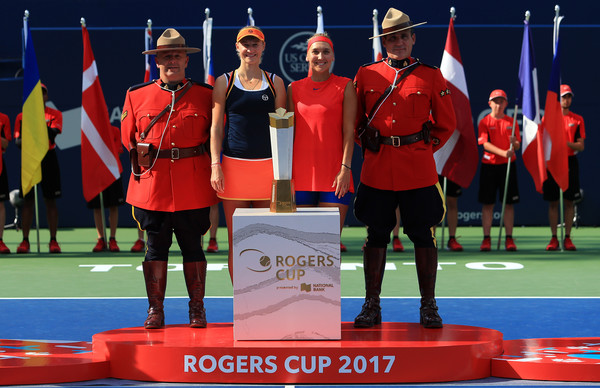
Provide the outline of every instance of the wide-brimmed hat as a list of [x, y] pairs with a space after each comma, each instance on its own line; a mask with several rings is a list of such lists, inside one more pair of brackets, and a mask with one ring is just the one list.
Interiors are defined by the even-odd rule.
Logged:
[[568, 85], [564, 84], [560, 86], [560, 96], [562, 97], [568, 94], [570, 94], [573, 96], [574, 96], [574, 92], [573, 94], [571, 87]]
[[495, 89], [497, 90], [493, 90], [490, 94], [488, 101], [491, 101], [496, 98], [503, 98], [506, 100], [507, 100], [507, 96], [505, 92], [504, 91], [500, 89]]
[[192, 47], [188, 47], [185, 42], [185, 40], [178, 31], [172, 28], [167, 28], [158, 39], [157, 42], [156, 48], [151, 50], [143, 51], [142, 54], [155, 54], [162, 51], [179, 50], [185, 50], [186, 53], [196, 53], [202, 51], [198, 48]]
[[394, 8], [390, 8], [387, 12], [382, 23], [382, 33], [378, 35], [374, 36], [369, 39], [371, 39], [390, 34], [394, 33], [408, 29], [421, 25], [428, 23], [426, 22], [416, 23], [416, 24], [411, 21], [409, 16], [401, 11]]

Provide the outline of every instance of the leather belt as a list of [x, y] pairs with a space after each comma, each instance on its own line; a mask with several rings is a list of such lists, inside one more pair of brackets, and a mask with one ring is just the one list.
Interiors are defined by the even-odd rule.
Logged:
[[389, 137], [381, 136], [380, 139], [380, 144], [390, 145], [395, 147], [399, 147], [405, 145], [412, 144], [422, 140], [424, 140], [424, 135], [422, 130], [418, 132], [410, 135], [402, 136], [393, 136]]
[[180, 159], [202, 155], [205, 151], [206, 152], [204, 144], [193, 147], [181, 148], [176, 148], [160, 150], [157, 155], [158, 158], [166, 158], [174, 160]]

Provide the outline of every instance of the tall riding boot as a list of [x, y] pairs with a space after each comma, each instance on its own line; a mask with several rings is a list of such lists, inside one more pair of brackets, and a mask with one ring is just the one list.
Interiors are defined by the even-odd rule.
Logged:
[[365, 302], [359, 315], [355, 318], [354, 327], [359, 328], [369, 328], [381, 323], [381, 317], [380, 296], [386, 261], [386, 248], [365, 247], [363, 251], [363, 259], [366, 293]]
[[164, 327], [164, 308], [163, 304], [165, 296], [167, 276], [167, 261], [143, 261], [143, 269], [149, 305], [148, 316], [144, 324], [145, 329], [156, 329]]
[[205, 285], [207, 265], [207, 261], [198, 261], [196, 262], [184, 262], [183, 265], [184, 275], [189, 297], [190, 297], [189, 308], [189, 313], [190, 327], [195, 328], [206, 328], [207, 323], [203, 299], [205, 295]]
[[420, 318], [420, 323], [425, 328], [443, 328], [442, 319], [437, 312], [438, 308], [435, 299], [435, 288], [438, 263], [437, 256], [437, 248], [415, 248], [415, 257], [417, 274], [421, 297]]

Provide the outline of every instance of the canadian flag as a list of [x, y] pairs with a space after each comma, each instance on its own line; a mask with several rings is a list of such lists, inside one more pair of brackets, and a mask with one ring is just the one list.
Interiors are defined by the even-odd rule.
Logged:
[[82, 26], [83, 48], [82, 106], [81, 113], [81, 156], [83, 193], [86, 201], [90, 201], [119, 178], [123, 168], [118, 158], [119, 150], [115, 145], [107, 108], [99, 80], [97, 69], [86, 26]]
[[442, 148], [435, 152], [434, 156], [438, 174], [444, 176], [464, 188], [469, 186], [476, 172], [478, 163], [478, 151], [465, 75], [454, 27], [453, 18], [451, 18], [445, 47], [440, 68], [450, 90], [457, 121], [457, 127], [450, 138]]

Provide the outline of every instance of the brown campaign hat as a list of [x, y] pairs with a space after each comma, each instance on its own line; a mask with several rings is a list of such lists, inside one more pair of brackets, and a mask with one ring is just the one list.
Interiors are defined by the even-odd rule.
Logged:
[[162, 51], [179, 50], [184, 50], [188, 53], [196, 53], [201, 51], [199, 48], [189, 47], [186, 45], [185, 40], [178, 31], [172, 28], [167, 28], [162, 34], [157, 41], [156, 49], [149, 50], [141, 52], [144, 54], [155, 54]]
[[409, 16], [401, 11], [394, 8], [390, 8], [387, 12], [382, 23], [382, 33], [378, 35], [374, 36], [369, 39], [371, 39], [390, 34], [394, 33], [408, 29], [421, 25], [428, 23], [426, 22], [416, 23], [416, 24], [411, 21]]

